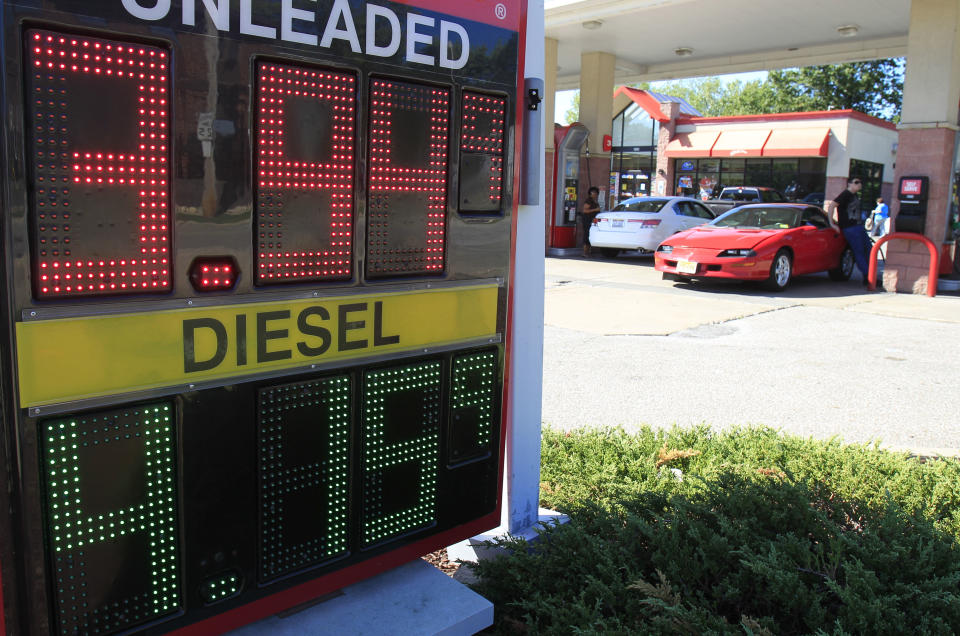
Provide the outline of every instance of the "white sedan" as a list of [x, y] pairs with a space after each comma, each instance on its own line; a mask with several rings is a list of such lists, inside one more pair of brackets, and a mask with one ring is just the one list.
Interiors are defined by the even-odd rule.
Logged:
[[601, 212], [596, 216], [590, 229], [589, 237], [591, 246], [599, 249], [605, 256], [615, 256], [620, 250], [638, 250], [646, 252], [654, 252], [660, 243], [671, 235], [711, 221], [716, 216], [708, 207], [696, 200], [684, 197], [636, 197], [622, 201], [610, 211]]

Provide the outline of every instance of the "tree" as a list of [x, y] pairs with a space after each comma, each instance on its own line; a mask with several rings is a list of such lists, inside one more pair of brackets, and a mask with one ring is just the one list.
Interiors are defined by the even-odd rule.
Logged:
[[[685, 99], [705, 116], [723, 116], [791, 112], [819, 110], [854, 109], [882, 118], [898, 121], [902, 99], [903, 81], [903, 58], [890, 59], [772, 71], [765, 81], [758, 80], [746, 83], [735, 81], [725, 84], [717, 77], [689, 79], [656, 85], [652, 90]], [[650, 88], [645, 82], [637, 88]]]
[[777, 98], [778, 113], [793, 110], [822, 110], [853, 109], [882, 118], [898, 121], [902, 103], [904, 58], [891, 58], [881, 60], [799, 68], [770, 72], [767, 82]]
[[[904, 63], [903, 57], [889, 59], [771, 71], [766, 80], [724, 82], [718, 77], [695, 78], [663, 83], [652, 86], [647, 82], [635, 84], [634, 88], [645, 89], [684, 99], [705, 116], [726, 116], [828, 110], [852, 109], [895, 122], [899, 121], [902, 99]], [[564, 114], [564, 121], [568, 124], [579, 120], [580, 94], [578, 90], [574, 95], [573, 104]]]
[[766, 83], [760, 79], [745, 83], [738, 81], [731, 82], [726, 85], [723, 97], [717, 108], [717, 116], [728, 116], [746, 114], [757, 114], [777, 112], [776, 96]]
[[573, 102], [570, 108], [565, 111], [563, 119], [565, 124], [569, 125], [579, 120], [580, 102], [580, 91], [576, 90], [573, 97]]
[[657, 92], [684, 99], [705, 116], [724, 116], [767, 112], [771, 102], [770, 92], [765, 90], [760, 80], [747, 83], [736, 81], [725, 84], [717, 77], [686, 79], [656, 86], [652, 89]]

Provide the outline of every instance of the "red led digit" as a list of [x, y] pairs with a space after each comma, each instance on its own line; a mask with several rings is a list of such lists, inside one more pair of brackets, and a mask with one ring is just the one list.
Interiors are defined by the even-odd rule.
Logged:
[[500, 210], [501, 204], [503, 180], [506, 113], [506, 98], [465, 91], [462, 97], [460, 143], [461, 156], [460, 167], [461, 186], [460, 201], [460, 211], [488, 212]]
[[40, 30], [27, 30], [24, 59], [31, 133], [29, 141], [31, 198], [32, 260], [35, 297], [46, 298], [160, 292], [171, 288], [169, 193], [169, 53], [155, 46]]
[[378, 277], [442, 272], [444, 267], [447, 191], [450, 91], [445, 89], [411, 83], [376, 79], [370, 83], [370, 146], [368, 194], [367, 275], [372, 278]]
[[505, 99], [501, 97], [496, 97], [464, 91], [463, 98], [461, 125], [461, 151], [467, 151], [491, 153], [502, 155], [504, 147], [505, 105]]
[[257, 193], [256, 206], [258, 225], [256, 278], [259, 284], [286, 283], [350, 278], [352, 271], [353, 183], [356, 104], [356, 81], [353, 75], [333, 70], [260, 62], [257, 67], [256, 103], [257, 161]]

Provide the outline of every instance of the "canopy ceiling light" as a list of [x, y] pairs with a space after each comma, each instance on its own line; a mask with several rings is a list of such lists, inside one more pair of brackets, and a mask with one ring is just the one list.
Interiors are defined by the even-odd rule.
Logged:
[[600, 20], [590, 20], [582, 23], [583, 28], [590, 30], [594, 30], [598, 29], [602, 26], [603, 22]]
[[854, 24], [850, 24], [846, 25], [836, 26], [836, 31], [843, 37], [852, 37], [856, 36], [859, 32], [859, 26]]
[[679, 47], [674, 50], [674, 52], [677, 56], [684, 57], [688, 57], [693, 55], [694, 50], [689, 47]]

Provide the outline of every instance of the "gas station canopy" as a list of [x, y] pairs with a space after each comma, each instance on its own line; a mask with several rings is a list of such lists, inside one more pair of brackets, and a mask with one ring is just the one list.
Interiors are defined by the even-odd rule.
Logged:
[[581, 54], [602, 51], [616, 55], [615, 84], [868, 60], [906, 55], [908, 26], [910, 21], [910, 0], [809, 0], [802, 2], [736, 0], [545, 0], [546, 37], [558, 40], [557, 90], [573, 89], [579, 86]]

